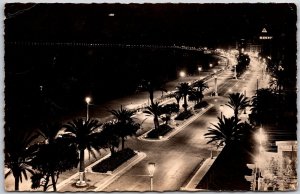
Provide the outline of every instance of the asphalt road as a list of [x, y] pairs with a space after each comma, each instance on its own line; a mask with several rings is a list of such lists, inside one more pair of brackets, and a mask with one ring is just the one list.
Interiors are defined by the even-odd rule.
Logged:
[[[254, 68], [250, 69], [244, 80], [242, 79], [238, 80], [232, 79], [233, 75], [232, 71], [228, 70], [218, 76], [218, 91], [221, 96], [215, 97], [205, 97], [206, 100], [215, 105], [208, 111], [189, 125], [183, 130], [167, 141], [161, 142], [151, 142], [143, 141], [133, 138], [126, 141], [126, 146], [146, 153], [147, 157], [128, 171], [114, 182], [104, 189], [104, 191], [146, 191], [150, 189], [150, 179], [148, 175], [147, 166], [148, 162], [156, 162], [156, 169], [154, 177], [154, 190], [159, 191], [171, 191], [178, 190], [190, 177], [192, 173], [200, 164], [203, 160], [210, 156], [210, 150], [214, 147], [206, 144], [207, 140], [203, 137], [211, 123], [216, 122], [216, 116], [220, 114], [219, 105], [226, 103], [228, 99], [223, 96], [227, 96], [230, 88], [232, 92], [241, 92], [243, 88], [243, 84], [247, 86], [247, 94], [251, 95], [255, 92], [256, 84], [256, 76], [260, 71]], [[114, 101], [109, 102], [105, 107], [114, 108], [118, 108], [123, 102], [129, 102], [134, 96], [119, 100], [119, 105]], [[189, 81], [193, 81], [197, 76], [179, 79], [167, 85], [168, 88], [172, 88], [180, 82]], [[105, 115], [94, 114], [97, 112], [104, 112], [97, 108], [103, 106], [91, 106], [91, 116], [100, 118]], [[139, 95], [139, 98], [134, 101], [136, 103], [146, 103], [145, 99], [149, 95], [145, 92]], [[205, 92], [209, 95], [214, 89], [214, 78], [208, 81], [210, 89]], [[28, 190], [30, 182], [27, 181], [20, 185], [21, 190]], [[9, 186], [8, 182], [13, 183], [13, 180], [5, 179], [6, 187], [9, 191], [10, 186], [13, 187], [13, 184]], [[68, 177], [73, 171], [69, 173], [63, 173], [60, 180]], [[227, 116], [231, 114], [228, 107], [223, 114]], [[155, 92], [157, 98], [162, 92]], [[209, 74], [209, 72], [203, 72], [203, 74]], [[74, 173], [78, 170], [74, 168]], [[263, 85], [260, 82], [260, 87]]]
[[[240, 92], [247, 90], [249, 95], [253, 95], [256, 88], [256, 75], [258, 75], [260, 71], [253, 65], [247, 72], [244, 77], [238, 80], [232, 79], [234, 73], [229, 70], [218, 77], [219, 85], [219, 92], [220, 96], [216, 97], [207, 97], [206, 100], [210, 103], [216, 105], [190, 124], [183, 130], [167, 141], [161, 142], [153, 142], [143, 141], [136, 139], [131, 139], [127, 142], [127, 146], [146, 153], [147, 157], [137, 165], [133, 167], [126, 173], [103, 190], [106, 191], [149, 191], [150, 187], [150, 179], [148, 175], [147, 166], [148, 162], [156, 162], [156, 168], [154, 176], [154, 191], [177, 191], [189, 178], [193, 172], [199, 165], [202, 161], [210, 156], [210, 150], [216, 148], [211, 145], [206, 144], [207, 140], [204, 136], [211, 124], [217, 122], [217, 118], [220, 114], [219, 106], [226, 103], [228, 100], [227, 96], [231, 88], [231, 92]], [[224, 110], [224, 115], [231, 116], [232, 112], [229, 107]], [[208, 84], [213, 89], [214, 83], [214, 79], [211, 79]]]

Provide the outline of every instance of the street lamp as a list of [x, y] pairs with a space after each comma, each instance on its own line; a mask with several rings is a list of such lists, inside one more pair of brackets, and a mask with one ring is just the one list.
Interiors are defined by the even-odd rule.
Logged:
[[215, 83], [215, 96], [218, 96], [217, 85], [217, 75], [214, 75]]
[[236, 64], [235, 66], [234, 64], [234, 78], [237, 79]]
[[[244, 96], [246, 99], [246, 87], [244, 87]], [[246, 114], [246, 106], [244, 109], [244, 114]]]
[[87, 115], [86, 113], [87, 117], [86, 115], [86, 120], [89, 120], [89, 105], [91, 101], [91, 98], [90, 97], [86, 97], [85, 100], [87, 104]]
[[259, 132], [260, 133], [256, 134], [256, 138], [259, 142], [259, 153], [258, 158], [256, 158], [257, 167], [256, 171], [257, 175], [256, 179], [257, 183], [256, 186], [257, 184], [257, 190], [259, 191], [261, 188], [262, 177], [261, 176], [261, 166], [262, 168], [261, 164], [263, 163], [262, 154], [263, 150], [264, 152], [263, 144], [266, 140], [267, 138], [265, 134], [264, 135], [262, 127], [259, 128]]
[[209, 67], [211, 68], [213, 66], [210, 62]]
[[202, 67], [198, 67], [199, 75], [202, 70]]
[[180, 71], [179, 75], [181, 76], [179, 77], [185, 77], [186, 75], [187, 74], [183, 71]]
[[149, 164], [148, 162], [148, 170], [150, 178], [150, 191], [153, 191], [153, 177], [155, 170], [155, 163], [150, 162]]

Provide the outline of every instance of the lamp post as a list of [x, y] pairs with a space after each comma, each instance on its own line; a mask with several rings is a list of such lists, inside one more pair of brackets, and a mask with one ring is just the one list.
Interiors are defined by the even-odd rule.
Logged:
[[153, 177], [155, 170], [155, 163], [150, 162], [149, 164], [148, 162], [148, 170], [150, 178], [150, 191], [153, 191]]
[[[244, 96], [246, 99], [246, 87], [244, 87]], [[244, 114], [246, 114], [246, 106], [244, 109]]]
[[217, 85], [217, 75], [214, 75], [215, 83], [215, 96], [218, 96]]
[[87, 111], [86, 116], [86, 120], [89, 120], [89, 105], [91, 101], [91, 98], [90, 97], [86, 97], [85, 100], [87, 104]]
[[257, 187], [258, 192], [259, 191], [261, 187], [262, 178], [261, 173], [262, 169], [261, 168], [262, 159], [261, 156], [262, 158], [262, 153], [264, 149], [263, 146], [263, 142], [267, 141], [266, 140], [266, 137], [264, 133], [263, 134], [263, 130], [262, 125], [259, 129], [259, 133], [257, 134], [256, 139], [257, 139], [259, 143], [259, 147], [258, 154], [259, 152], [258, 159], [255, 161], [259, 164], [257, 164], [257, 168], [256, 172], [257, 174], [256, 178], [257, 184], [256, 183]]
[[202, 67], [200, 66], [199, 65], [198, 70], [200, 76], [200, 72], [202, 71]]
[[235, 66], [234, 64], [234, 78], [237, 79], [236, 64]]

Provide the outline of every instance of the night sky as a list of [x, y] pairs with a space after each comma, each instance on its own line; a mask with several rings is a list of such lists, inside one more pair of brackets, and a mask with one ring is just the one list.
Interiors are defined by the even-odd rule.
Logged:
[[[6, 4], [5, 13], [6, 18], [5, 23], [6, 41], [26, 40], [43, 41], [82, 41], [105, 42], [157, 43], [166, 44], [181, 43], [198, 44], [231, 42], [241, 38], [251, 38], [261, 32], [263, 26], [267, 26], [269, 31], [277, 35], [294, 32], [296, 26], [289, 26], [295, 24], [296, 18], [296, 6], [293, 4], [257, 4], [128, 4], [35, 4]], [[109, 17], [109, 13], [114, 13], [114, 17]]]

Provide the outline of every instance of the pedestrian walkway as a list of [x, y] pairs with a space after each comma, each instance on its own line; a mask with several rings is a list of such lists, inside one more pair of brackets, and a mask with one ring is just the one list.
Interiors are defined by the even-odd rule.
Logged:
[[86, 187], [76, 187], [76, 182], [78, 181], [78, 177], [79, 173], [77, 173], [70, 177], [64, 181], [57, 185], [57, 190], [61, 192], [72, 191], [76, 190], [77, 191], [83, 192], [90, 191], [100, 191], [102, 190], [119, 177], [123, 174], [129, 169], [131, 168], [146, 157], [146, 154], [142, 152], [137, 152], [137, 155], [126, 162], [122, 164], [122, 165], [112, 172], [104, 173], [100, 173], [94, 172], [90, 169], [94, 166], [111, 155], [108, 155], [100, 160], [95, 162], [92, 164], [86, 167], [86, 172], [85, 174], [88, 186]]

